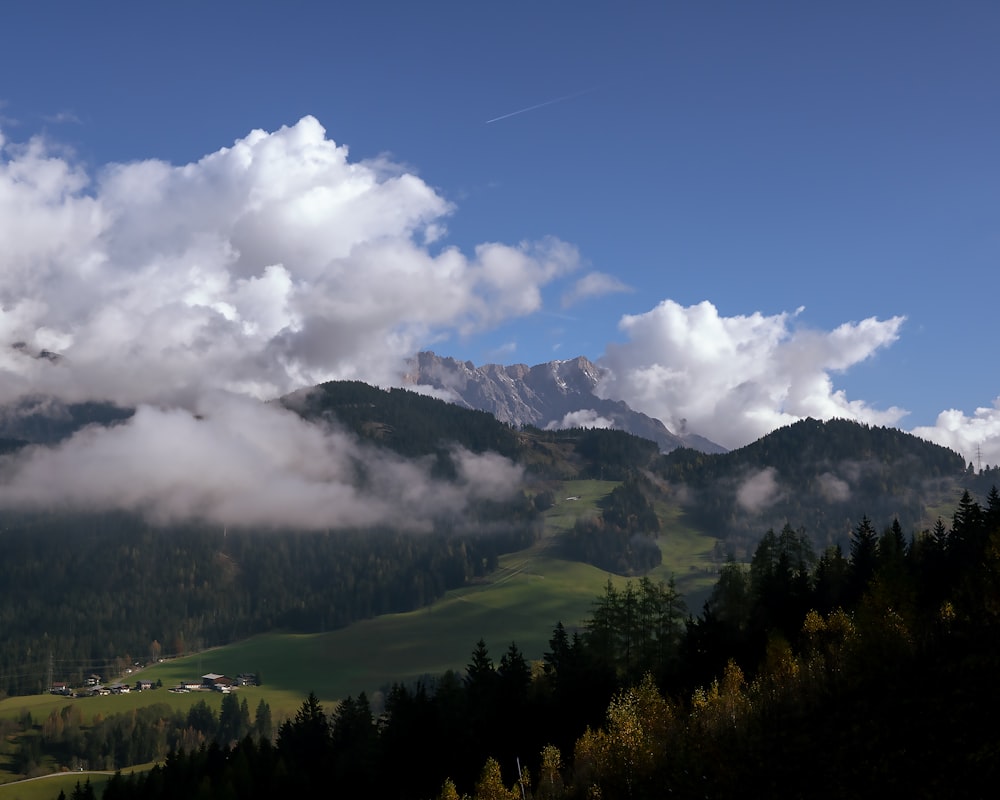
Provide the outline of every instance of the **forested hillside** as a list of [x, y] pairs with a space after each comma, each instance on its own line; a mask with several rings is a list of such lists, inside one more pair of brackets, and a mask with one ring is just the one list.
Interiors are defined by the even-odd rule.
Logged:
[[[72, 514], [0, 512], [0, 535], [5, 553], [0, 563], [0, 695], [46, 691], [51, 680], [79, 685], [89, 672], [115, 674], [134, 661], [202, 649], [273, 629], [317, 632], [336, 628], [367, 617], [426, 606], [447, 591], [494, 570], [499, 555], [528, 547], [540, 534], [540, 512], [558, 479], [597, 476], [619, 477], [656, 457], [656, 445], [618, 431], [516, 431], [488, 415], [403, 390], [383, 391], [361, 383], [328, 383], [281, 401], [310, 421], [347, 428], [373, 448], [384, 448], [407, 458], [445, 483], [456, 478], [456, 448], [478, 453], [492, 451], [521, 462], [527, 472], [522, 490], [509, 499], [474, 497], [459, 510], [443, 507], [433, 510], [433, 530], [413, 534], [385, 526], [345, 529], [331, 520], [332, 531], [226, 528], [196, 523], [154, 524], [135, 514], [121, 512]], [[41, 438], [62, 436], [76, 425], [126, 420], [126, 412], [85, 406], [50, 423], [39, 413], [18, 430]], [[8, 447], [14, 453], [27, 443], [19, 439]], [[364, 465], [359, 464], [357, 480], [366, 480]]]
[[362, 437], [379, 443], [402, 455], [410, 457], [436, 455], [443, 459], [449, 447], [458, 444], [474, 452], [492, 451], [511, 458], [516, 457], [520, 448], [516, 430], [485, 412], [462, 408], [425, 395], [402, 389], [383, 390], [360, 382], [343, 381], [326, 383], [281, 398], [281, 404], [310, 421], [323, 421], [343, 426]]
[[853, 532], [849, 554], [832, 547], [817, 559], [808, 541], [791, 529], [765, 533], [748, 569], [732, 563], [701, 613], [682, 624], [683, 608], [671, 587], [644, 581], [620, 591], [609, 584], [583, 634], [571, 636], [557, 623], [542, 665], [532, 670], [512, 643], [496, 662], [483, 640], [474, 645], [465, 674], [447, 673], [435, 681], [394, 687], [377, 719], [366, 695], [347, 699], [329, 714], [311, 695], [272, 740], [256, 738], [174, 754], [150, 773], [113, 779], [104, 800], [201, 796], [310, 796], [332, 785], [350, 796], [491, 800], [495, 798], [860, 797], [876, 791], [911, 797], [989, 797], [1000, 773], [1000, 738], [989, 718], [1000, 702], [995, 675], [1000, 666], [1000, 494], [993, 488], [984, 507], [965, 493], [950, 524], [908, 540], [895, 520], [882, 528], [864, 519]]
[[[130, 663], [226, 642], [269, 629], [324, 631], [371, 615], [417, 607], [495, 568], [499, 555], [537, 541], [543, 513], [564, 479], [601, 478], [617, 483], [595, 510], [552, 540], [563, 555], [637, 577], [660, 561], [661, 509], [675, 503], [747, 557], [726, 563], [704, 608], [688, 610], [672, 584], [640, 578], [619, 590], [610, 581], [583, 630], [569, 631], [556, 620], [544, 662], [530, 666], [514, 643], [474, 643], [466, 671], [390, 689], [383, 708], [373, 709], [363, 694], [328, 712], [310, 697], [295, 718], [268, 736], [267, 713], [229, 704], [224, 720], [203, 709], [181, 716], [164, 708], [83, 725], [71, 713], [5, 723], [18, 765], [77, 758], [116, 768], [153, 756], [166, 761], [146, 777], [115, 778], [105, 798], [310, 794], [333, 782], [348, 792], [400, 798], [458, 797], [589, 797], [732, 796], [737, 792], [786, 796], [857, 795], [871, 780], [893, 780], [900, 791], [945, 796], [950, 787], [970, 789], [974, 778], [947, 783], [925, 765], [983, 780], [1000, 742], [972, 734], [982, 703], [998, 702], [992, 689], [970, 694], [1000, 667], [1000, 494], [981, 489], [993, 471], [972, 474], [955, 454], [895, 431], [845, 423], [800, 423], [733, 453], [712, 457], [681, 450], [663, 458], [654, 444], [614, 430], [514, 430], [485, 415], [406, 392], [385, 392], [360, 384], [328, 384], [282, 402], [316, 424], [338, 426], [367, 443], [421, 463], [443, 481], [454, 480], [459, 450], [502, 453], [524, 471], [523, 489], [508, 500], [485, 498], [435, 515], [434, 529], [414, 535], [385, 527], [334, 531], [220, 529], [195, 523], [156, 527], [135, 514], [2, 514], [0, 692], [44, 692], [50, 679], [79, 683], [89, 671], [115, 672]], [[926, 522], [929, 505], [944, 499], [956, 509], [949, 521]], [[965, 480], [977, 494], [957, 494]], [[822, 775], [817, 792], [806, 781]], [[900, 779], [898, 763], [913, 765]]]
[[863, 513], [877, 519], [897, 517], [905, 531], [919, 530], [931, 525], [927, 509], [943, 502], [955, 502], [974, 477], [959, 454], [893, 428], [876, 427], [845, 420], [820, 421], [808, 419], [777, 430], [747, 446], [724, 454], [708, 455], [691, 450], [677, 450], [662, 457], [654, 472], [671, 483], [690, 518], [698, 525], [728, 542], [730, 549], [741, 555], [749, 554], [763, 530], [791, 524], [804, 531], [818, 548], [837, 543], [843, 544]]
[[[128, 513], [40, 514], [0, 512], [0, 530], [5, 556], [0, 563], [0, 619], [5, 641], [0, 653], [0, 693], [44, 691], [49, 680], [75, 680], [94, 669], [146, 659], [152, 651], [178, 654], [276, 628], [320, 632], [380, 613], [416, 608], [493, 569], [499, 555], [530, 545], [540, 533], [540, 517], [562, 480], [588, 478], [621, 481], [593, 518], [582, 518], [556, 542], [561, 555], [625, 575], [640, 575], [661, 562], [661, 551], [654, 538], [671, 534], [661, 526], [657, 506], [680, 503], [697, 526], [722, 539], [726, 548], [749, 557], [762, 531], [794, 523], [815, 548], [838, 542], [844, 545], [860, 514], [897, 520], [908, 534], [925, 528], [926, 506], [957, 495], [958, 480], [972, 479], [956, 454], [897, 431], [841, 422], [807, 421], [776, 432], [737, 452], [715, 456], [680, 450], [661, 458], [655, 444], [617, 430], [515, 430], [488, 415], [403, 390], [383, 391], [357, 382], [329, 383], [282, 399], [282, 404], [316, 424], [346, 428], [363, 441], [413, 460], [445, 482], [454, 479], [456, 450], [499, 453], [524, 469], [523, 490], [510, 500], [477, 499], [458, 513], [443, 507], [435, 512], [434, 530], [417, 536], [386, 527], [318, 532], [208, 527], [197, 522], [160, 526]], [[129, 411], [88, 405], [61, 410], [48, 422], [41, 404], [18, 432], [56, 440], [83, 424], [122, 424]], [[20, 439], [6, 444], [9, 459], [24, 445]]]

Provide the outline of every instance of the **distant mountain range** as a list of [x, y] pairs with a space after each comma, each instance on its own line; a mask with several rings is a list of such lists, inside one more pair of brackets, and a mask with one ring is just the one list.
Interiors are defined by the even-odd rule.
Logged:
[[501, 421], [518, 427], [528, 425], [544, 428], [585, 427], [607, 427], [622, 430], [655, 442], [664, 453], [684, 446], [706, 453], [724, 453], [725, 448], [699, 435], [673, 433], [659, 420], [631, 408], [623, 401], [598, 397], [595, 391], [602, 376], [602, 369], [583, 356], [567, 360], [556, 360], [530, 367], [525, 364], [508, 365], [488, 364], [476, 368], [472, 362], [439, 356], [432, 352], [421, 352], [411, 360], [405, 379], [411, 386], [430, 386], [458, 405], [489, 412]]

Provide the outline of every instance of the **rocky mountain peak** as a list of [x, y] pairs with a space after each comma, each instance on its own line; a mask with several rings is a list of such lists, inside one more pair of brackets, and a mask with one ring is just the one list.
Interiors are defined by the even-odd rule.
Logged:
[[431, 387], [461, 406], [490, 412], [500, 420], [516, 426], [531, 425], [537, 427], [614, 427], [654, 441], [666, 452], [682, 446], [689, 446], [707, 452], [722, 452], [723, 448], [699, 436], [681, 437], [671, 432], [658, 420], [630, 408], [625, 402], [598, 397], [595, 391], [603, 374], [601, 368], [583, 356], [565, 360], [556, 360], [532, 366], [521, 364], [509, 365], [489, 364], [476, 368], [472, 362], [439, 356], [431, 352], [421, 352], [411, 360], [405, 379], [410, 384]]

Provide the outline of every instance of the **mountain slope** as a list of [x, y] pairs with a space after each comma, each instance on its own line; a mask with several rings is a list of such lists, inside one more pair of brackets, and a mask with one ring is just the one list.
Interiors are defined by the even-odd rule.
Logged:
[[847, 420], [820, 421], [807, 419], [775, 431], [750, 445], [728, 453], [710, 456], [689, 450], [677, 450], [662, 457], [657, 473], [682, 491], [677, 491], [689, 516], [699, 525], [729, 539], [736, 546], [754, 541], [769, 528], [780, 529], [785, 523], [804, 530], [818, 546], [844, 542], [863, 514], [879, 525], [888, 525], [896, 516], [907, 534], [933, 524], [928, 509], [942, 502], [953, 501], [969, 481], [961, 455], [894, 428], [874, 427]]

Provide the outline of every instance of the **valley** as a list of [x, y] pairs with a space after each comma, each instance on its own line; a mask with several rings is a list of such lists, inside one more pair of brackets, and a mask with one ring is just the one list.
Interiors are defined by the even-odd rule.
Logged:
[[[750, 671], [760, 663], [772, 624], [792, 643], [810, 603], [830, 614], [838, 604], [858, 602], [861, 562], [854, 550], [872, 512], [872, 553], [894, 546], [915, 580], [925, 580], [924, 552], [945, 542], [944, 517], [957, 528], [996, 504], [985, 492], [993, 473], [970, 474], [955, 454], [901, 433], [854, 423], [802, 421], [730, 454], [678, 449], [664, 454], [654, 443], [618, 430], [513, 428], [486, 414], [404, 391], [330, 383], [284, 399], [279, 414], [295, 413], [321, 437], [350, 437], [357, 487], [381, 485], [376, 469], [414, 475], [444, 503], [419, 502], [422, 529], [268, 530], [186, 523], [163, 527], [130, 513], [5, 515], [2, 533], [8, 552], [0, 603], [9, 641], [0, 675], [10, 695], [0, 701], [0, 782], [77, 767], [124, 768], [162, 759], [170, 750], [232, 745], [223, 728], [254, 733], [264, 712], [270, 740], [302, 718], [304, 696], [331, 711], [330, 723], [347, 713], [402, 720], [400, 706], [412, 692], [470, 691], [475, 669], [503, 676], [522, 663], [525, 713], [541, 714], [547, 703], [570, 703], [552, 736], [567, 747], [586, 725], [597, 724], [616, 687], [634, 686], [644, 668], [677, 693], [696, 694], [735, 657]], [[159, 688], [110, 696], [68, 698], [45, 691], [57, 681], [76, 687], [94, 669], [110, 681], [147, 681]], [[168, 687], [198, 683], [205, 674], [255, 674], [261, 683], [224, 694], [209, 691], [171, 692]], [[572, 652], [585, 704], [562, 697], [552, 678]], [[466, 786], [483, 751], [470, 743], [458, 775]], [[484, 482], [517, 475], [515, 491], [483, 492]], [[760, 581], [790, 571], [771, 589]], [[983, 507], [962, 488], [971, 485]], [[118, 413], [111, 425], [130, 424]]]

